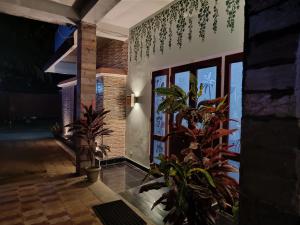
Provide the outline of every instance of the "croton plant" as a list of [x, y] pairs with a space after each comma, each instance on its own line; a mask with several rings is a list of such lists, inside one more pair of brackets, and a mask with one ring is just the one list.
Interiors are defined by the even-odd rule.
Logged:
[[182, 158], [174, 155], [168, 156], [159, 155], [160, 164], [152, 164], [149, 175], [160, 175], [164, 178], [145, 184], [141, 187], [140, 192], [163, 188], [167, 187], [166, 191], [153, 205], [163, 204], [168, 212], [164, 220], [165, 223], [176, 225], [188, 224], [189, 225], [208, 225], [215, 224], [217, 218], [221, 211], [231, 211], [239, 200], [238, 186], [238, 182], [227, 174], [231, 172], [238, 172], [238, 170], [229, 163], [228, 159], [233, 158], [238, 158], [239, 154], [230, 151], [231, 146], [226, 143], [226, 137], [235, 131], [224, 128], [228, 122], [228, 105], [226, 102], [226, 97], [212, 100], [202, 101], [198, 101], [202, 94], [203, 86], [197, 84], [196, 78], [192, 75], [190, 79], [190, 90], [187, 94], [179, 87], [175, 85], [168, 88], [159, 88], [155, 90], [157, 94], [164, 96], [164, 99], [157, 110], [176, 116], [172, 131], [165, 138], [175, 135], [176, 137], [185, 139], [189, 145], [181, 150]]
[[[110, 147], [101, 143], [97, 143], [97, 146], [96, 145], [96, 139], [99, 138], [103, 139], [103, 136], [109, 136], [113, 131], [105, 126], [108, 125], [104, 122], [106, 117], [110, 111], [102, 108], [98, 111], [94, 110], [93, 104], [89, 105], [89, 106], [82, 104], [83, 112], [83, 117], [80, 119], [72, 123], [64, 126], [68, 128], [68, 132], [72, 132], [74, 136], [82, 140], [81, 146], [90, 160], [91, 167], [96, 167], [95, 160], [95, 156], [99, 156], [107, 155], [107, 151], [110, 151]], [[99, 151], [96, 151], [96, 147], [100, 147], [99, 148]]]

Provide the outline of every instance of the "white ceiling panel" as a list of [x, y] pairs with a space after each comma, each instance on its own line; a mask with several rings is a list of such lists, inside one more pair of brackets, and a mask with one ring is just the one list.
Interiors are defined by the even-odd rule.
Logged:
[[174, 0], [123, 0], [119, 3], [107, 14], [104, 17], [99, 23], [111, 24], [115, 26], [126, 28], [128, 29], [133, 26], [155, 13], [167, 5]]

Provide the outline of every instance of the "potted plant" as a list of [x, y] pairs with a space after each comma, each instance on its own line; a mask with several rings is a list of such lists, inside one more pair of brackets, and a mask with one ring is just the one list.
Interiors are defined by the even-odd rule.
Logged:
[[[190, 82], [191, 90], [187, 94], [179, 87], [174, 85], [169, 88], [159, 88], [155, 91], [165, 98], [159, 106], [158, 110], [168, 113], [172, 115], [176, 114], [174, 126], [171, 132], [165, 138], [176, 135], [176, 138], [181, 138], [187, 140], [188, 146], [181, 151], [182, 157], [178, 157], [173, 155], [169, 157], [161, 155], [159, 164], [152, 164], [148, 175], [160, 175], [165, 179], [143, 185], [139, 192], [143, 192], [154, 189], [159, 189], [167, 187], [167, 191], [152, 205], [154, 207], [159, 204], [163, 204], [168, 212], [167, 216], [164, 218], [164, 222], [176, 225], [188, 224], [189, 225], [208, 225], [215, 224], [221, 212], [230, 212], [239, 198], [237, 181], [227, 174], [238, 170], [228, 163], [228, 158], [237, 158], [239, 155], [230, 151], [230, 146], [224, 141], [220, 140], [235, 131], [222, 128], [222, 124], [228, 122], [227, 116], [228, 108], [226, 101], [226, 97], [207, 101], [197, 102], [202, 93], [203, 86], [198, 87], [197, 81], [195, 77], [191, 75]], [[188, 126], [184, 126], [183, 120], [187, 121]], [[193, 106], [188, 105], [188, 101], [193, 102]]]
[[[69, 127], [68, 131], [73, 133], [74, 136], [79, 138], [81, 142], [81, 149], [85, 152], [88, 157], [90, 162], [90, 166], [86, 168], [87, 177], [90, 182], [97, 182], [101, 168], [96, 163], [96, 157], [101, 158], [104, 154], [105, 156], [110, 147], [103, 144], [103, 137], [111, 134], [113, 131], [105, 127], [106, 123], [104, 121], [106, 115], [110, 112], [103, 109], [99, 111], [95, 111], [92, 105], [88, 106], [82, 105], [84, 111], [83, 114], [83, 118], [68, 125], [65, 127]], [[101, 143], [97, 144], [96, 140], [101, 138]]]

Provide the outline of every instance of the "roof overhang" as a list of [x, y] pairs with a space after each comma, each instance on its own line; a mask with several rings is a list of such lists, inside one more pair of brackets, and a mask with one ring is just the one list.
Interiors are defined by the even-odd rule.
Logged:
[[64, 42], [47, 63], [44, 68], [44, 72], [67, 74], [76, 75], [76, 63], [72, 62], [64, 62], [63, 60], [74, 51], [77, 49], [77, 31], [75, 31], [73, 36], [72, 36]]
[[[101, 67], [97, 69], [96, 77], [106, 76], [113, 77], [122, 77], [122, 78], [126, 77], [126, 74], [128, 74], [124, 71], [119, 69], [109, 68], [105, 68]], [[58, 87], [63, 88], [74, 86], [78, 85], [77, 84], [77, 78], [75, 77], [64, 80], [57, 85]]]

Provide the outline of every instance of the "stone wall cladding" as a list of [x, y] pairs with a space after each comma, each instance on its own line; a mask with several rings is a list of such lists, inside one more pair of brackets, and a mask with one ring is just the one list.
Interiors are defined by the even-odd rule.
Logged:
[[78, 37], [77, 60], [77, 67], [77, 108], [76, 112], [78, 113], [77, 118], [81, 117], [79, 114], [81, 111], [81, 104], [90, 105], [95, 100], [96, 86], [96, 54], [97, 54], [96, 50], [97, 46], [96, 35], [96, 25], [87, 24], [82, 22], [78, 26]]
[[98, 46], [97, 47], [97, 68], [101, 67], [110, 68], [121, 69], [125, 71], [127, 74], [128, 68], [128, 43], [122, 41], [104, 38], [98, 38], [97, 41]]
[[[74, 86], [70, 86], [62, 88], [61, 92], [61, 96], [62, 100], [61, 99], [62, 107], [62, 125], [63, 127], [73, 122], [74, 120]], [[64, 128], [64, 134], [68, 134], [67, 129], [68, 128]]]
[[101, 77], [103, 82], [103, 106], [106, 110], [110, 110], [110, 114], [107, 117], [105, 122], [107, 123], [108, 127], [113, 130], [112, 136], [104, 137], [104, 144], [111, 146], [111, 151], [108, 158], [121, 156], [125, 156], [125, 144], [126, 114], [125, 110], [126, 110], [126, 75], [111, 75], [105, 75]]
[[[95, 100], [96, 94], [96, 56], [97, 52], [96, 25], [89, 24], [82, 22], [78, 25], [78, 36], [77, 59], [77, 71], [76, 102], [76, 119], [82, 118], [82, 104], [88, 105], [92, 104]], [[76, 154], [76, 170], [77, 174], [83, 173], [83, 169], [89, 165], [89, 162], [77, 149]], [[81, 144], [79, 142], [75, 145], [79, 146]]]
[[300, 143], [299, 116], [298, 112], [300, 100], [297, 88], [300, 75], [299, 71], [299, 54], [300, 20], [299, 14], [300, 8], [300, 1], [290, 0], [246, 0], [245, 55], [243, 94], [243, 105], [241, 163], [241, 180], [240, 225], [300, 225]]

